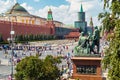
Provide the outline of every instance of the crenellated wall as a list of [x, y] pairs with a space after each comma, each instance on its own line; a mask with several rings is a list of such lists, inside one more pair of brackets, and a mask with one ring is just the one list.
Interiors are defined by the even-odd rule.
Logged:
[[50, 33], [55, 33], [50, 31], [53, 31], [50, 26], [54, 26], [52, 25], [45, 25], [47, 24], [40, 26], [42, 25], [35, 25], [20, 23], [12, 22], [12, 23], [8, 21], [0, 21], [0, 34], [2, 34], [3, 39], [6, 40], [8, 39], [6, 38], [10, 38], [11, 25], [12, 27], [13, 25], [13, 30], [15, 31], [15, 35], [26, 34], [46, 34], [53, 35]]

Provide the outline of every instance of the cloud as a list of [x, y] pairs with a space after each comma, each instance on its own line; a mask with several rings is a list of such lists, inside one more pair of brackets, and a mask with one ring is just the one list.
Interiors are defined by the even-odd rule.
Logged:
[[26, 3], [22, 3], [21, 6], [25, 8], [28, 12], [33, 13], [34, 12], [34, 8], [31, 6], [30, 6]]
[[18, 1], [14, 0], [14, 3], [18, 3], [16, 2]]
[[[13, 6], [16, 2], [16, 0], [9, 0], [3, 1], [5, 0], [0, 0], [0, 13], [4, 13], [5, 12]], [[33, 13], [34, 9], [31, 5], [30, 7], [27, 3], [21, 3], [23, 4], [19, 4], [24, 7], [28, 12]]]
[[39, 2], [41, 0], [34, 0], [35, 2]]
[[[80, 0], [65, 0], [68, 1], [69, 5], [61, 5], [57, 7], [54, 6], [47, 6], [42, 9], [37, 10], [39, 11], [34, 12], [34, 14], [45, 18], [47, 17], [47, 12], [49, 8], [50, 7], [52, 9], [53, 15], [54, 20], [60, 21], [66, 24], [73, 24], [75, 23], [73, 22], [78, 20], [77, 12], [81, 11], [80, 10], [80, 6], [81, 4]], [[90, 17], [92, 16], [93, 17], [93, 21], [95, 26], [98, 25], [100, 25], [100, 23], [97, 18], [98, 15], [101, 11], [102, 13], [102, 4], [103, 6], [102, 2], [101, 2], [98, 0], [87, 0], [83, 2], [82, 1], [83, 9], [86, 13], [86, 20], [88, 23], [89, 26]]]
[[4, 13], [5, 12], [11, 7], [12, 7], [13, 3], [14, 4], [12, 0], [0, 0], [0, 13]]

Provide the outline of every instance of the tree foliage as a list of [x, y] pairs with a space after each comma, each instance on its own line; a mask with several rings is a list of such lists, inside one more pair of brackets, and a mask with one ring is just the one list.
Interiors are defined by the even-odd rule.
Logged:
[[115, 18], [112, 16], [111, 18], [111, 14], [108, 12], [103, 12], [105, 13], [100, 13], [98, 17], [98, 20], [102, 19], [103, 29], [104, 31], [109, 32], [114, 29], [115, 25]]
[[119, 16], [120, 14], [120, 0], [104, 0], [104, 9], [107, 8], [109, 8], [112, 12], [112, 14]]
[[109, 80], [120, 80], [120, 20], [119, 20], [117, 21], [116, 22], [116, 27], [114, 33], [114, 37], [113, 37], [111, 41], [110, 39], [110, 43], [109, 48], [107, 48], [105, 52], [105, 56], [102, 62], [103, 64], [104, 69], [108, 69], [108, 76]]
[[55, 79], [59, 78], [60, 74], [60, 70], [58, 68], [56, 64], [59, 64], [61, 62], [60, 58], [53, 58], [55, 57], [48, 55], [50, 56], [48, 56], [44, 59], [40, 59], [37, 57], [33, 56], [27, 57], [23, 59], [22, 60], [21, 62], [17, 64], [16, 69], [15, 79], [18, 80], [57, 80]]
[[[104, 12], [101, 12], [98, 16], [98, 20], [101, 20], [103, 28], [103, 31], [106, 32], [110, 32], [112, 29], [113, 31], [113, 29], [115, 26], [115, 20], [120, 18], [120, 0], [104, 0], [104, 10], [105, 8]], [[107, 11], [106, 9], [107, 7]]]
[[0, 42], [3, 42], [3, 39], [1, 33], [0, 36]]
[[108, 8], [109, 10], [110, 11], [105, 14], [100, 13], [99, 16], [99, 18], [102, 18], [102, 23], [104, 27], [104, 29], [109, 29], [113, 31], [112, 34], [108, 35], [110, 36], [109, 39], [109, 43], [110, 41], [109, 46], [110, 47], [106, 48], [106, 49], [104, 53], [105, 53], [105, 55], [102, 61], [103, 67], [104, 69], [108, 69], [108, 79], [111, 80], [120, 80], [120, 0], [104, 0], [104, 8]]
[[56, 39], [55, 35], [44, 35], [40, 34], [32, 35], [34, 34], [30, 34], [28, 35], [17, 35], [15, 36], [15, 40], [16, 42], [25, 41], [34, 41], [47, 40], [55, 40]]

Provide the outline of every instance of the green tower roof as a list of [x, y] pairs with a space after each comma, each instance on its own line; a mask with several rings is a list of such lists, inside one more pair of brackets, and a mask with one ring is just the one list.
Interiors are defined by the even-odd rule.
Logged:
[[53, 20], [52, 13], [51, 9], [49, 8], [47, 19], [48, 20]]
[[83, 8], [81, 3], [80, 12], [83, 12]]

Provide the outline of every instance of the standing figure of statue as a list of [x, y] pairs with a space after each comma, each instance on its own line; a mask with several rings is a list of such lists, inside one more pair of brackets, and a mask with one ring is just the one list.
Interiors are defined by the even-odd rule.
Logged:
[[93, 37], [91, 33], [88, 33], [88, 37], [89, 43], [90, 53], [89, 51], [90, 54], [95, 53], [94, 50], [94, 46]]
[[94, 30], [93, 34], [92, 38], [93, 36], [93, 40], [91, 41], [93, 41], [91, 47], [91, 49], [95, 49], [93, 48], [97, 47], [97, 52], [93, 51], [96, 53], [94, 54], [99, 53], [99, 46], [100, 34], [100, 30], [99, 32], [97, 25]]

